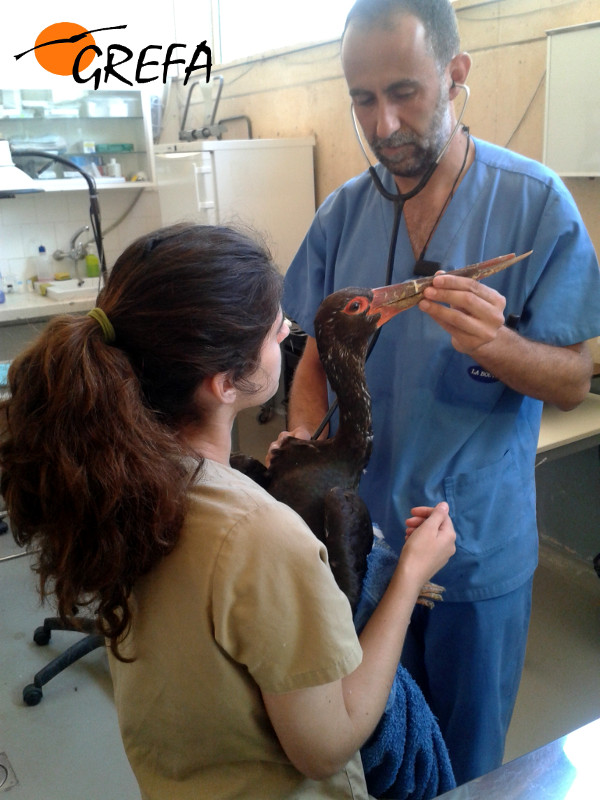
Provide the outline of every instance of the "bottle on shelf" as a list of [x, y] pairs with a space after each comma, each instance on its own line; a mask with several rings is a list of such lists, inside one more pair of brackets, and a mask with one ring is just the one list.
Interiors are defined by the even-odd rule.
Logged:
[[111, 158], [106, 168], [107, 175], [111, 177], [122, 177], [121, 165], [117, 162], [115, 158]]
[[90, 252], [85, 256], [86, 272], [86, 277], [98, 277], [100, 274], [100, 268], [98, 256], [94, 252]]
[[16, 280], [13, 274], [9, 272], [5, 273], [3, 279], [0, 275], [0, 288], [4, 290], [4, 292], [8, 293], [12, 293], [16, 291]]
[[51, 282], [54, 278], [52, 260], [50, 255], [48, 254], [44, 245], [40, 245], [38, 249], [38, 255], [36, 262], [37, 284], [41, 293], [45, 295], [45, 288], [44, 284]]

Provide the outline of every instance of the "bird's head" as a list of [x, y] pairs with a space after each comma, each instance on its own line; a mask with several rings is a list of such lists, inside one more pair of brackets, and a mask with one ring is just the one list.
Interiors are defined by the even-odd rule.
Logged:
[[382, 325], [406, 307], [402, 303], [402, 294], [406, 292], [406, 284], [399, 284], [376, 289], [351, 287], [339, 290], [326, 297], [321, 304], [315, 317], [315, 332], [318, 339], [329, 332], [329, 338], [334, 337], [348, 344], [353, 341], [364, 341]]
[[[346, 342], [355, 338], [361, 340], [374, 332], [397, 314], [419, 303], [423, 296], [424, 289], [432, 284], [434, 277], [423, 277], [373, 289], [352, 287], [339, 290], [326, 297], [320, 305], [315, 318], [315, 329], [318, 340], [320, 331], [330, 330], [330, 336], [343, 337]], [[526, 258], [532, 251], [517, 256], [511, 254], [505, 255], [454, 270], [453, 275], [479, 280], [494, 274]]]

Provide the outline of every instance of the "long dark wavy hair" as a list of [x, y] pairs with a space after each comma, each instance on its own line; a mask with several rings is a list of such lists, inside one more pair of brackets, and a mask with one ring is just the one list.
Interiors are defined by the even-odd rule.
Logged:
[[36, 341], [12, 362], [8, 372], [9, 396], [0, 403], [0, 491], [4, 497], [16, 542], [37, 552], [36, 568], [42, 598], [55, 594], [59, 616], [66, 620], [77, 606], [89, 606], [118, 658], [118, 643], [132, 621], [128, 600], [134, 583], [175, 547], [184, 518], [190, 474], [178, 429], [202, 416], [193, 398], [203, 378], [225, 371], [245, 392], [254, 390], [248, 379], [258, 365], [261, 347], [277, 316], [280, 307], [282, 280], [264, 247], [245, 234], [230, 228], [182, 224], [161, 229], [134, 242], [119, 257], [97, 302], [115, 328], [115, 343], [107, 344], [98, 321], [87, 315], [53, 317]]

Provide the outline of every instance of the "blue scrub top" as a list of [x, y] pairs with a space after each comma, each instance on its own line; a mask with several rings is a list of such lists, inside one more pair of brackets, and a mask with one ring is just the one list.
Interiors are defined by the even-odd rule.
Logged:
[[[359, 490], [389, 544], [399, 552], [404, 540], [405, 521], [412, 507], [447, 500], [457, 532], [457, 553], [434, 579], [446, 587], [446, 600], [476, 600], [501, 595], [523, 584], [532, 574], [537, 562], [534, 462], [543, 403], [517, 393], [482, 370], [473, 359], [454, 350], [447, 333], [416, 307], [400, 314], [385, 325], [365, 369], [373, 403], [374, 451]], [[600, 274], [593, 247], [574, 202], [559, 177], [540, 164], [475, 138], [475, 157], [432, 237], [425, 256], [449, 270], [505, 254], [535, 251], [528, 259], [485, 280], [507, 298], [506, 313], [518, 316], [517, 331], [526, 338], [561, 346], [578, 343], [600, 333]], [[379, 194], [366, 172], [337, 189], [321, 206], [287, 274], [283, 305], [286, 314], [314, 337], [313, 319], [320, 302], [329, 293], [347, 286], [379, 286], [384, 284], [394, 205]], [[392, 283], [412, 278], [415, 261], [403, 218], [398, 236]], [[387, 189], [395, 191], [392, 175], [379, 164], [376, 168]]]

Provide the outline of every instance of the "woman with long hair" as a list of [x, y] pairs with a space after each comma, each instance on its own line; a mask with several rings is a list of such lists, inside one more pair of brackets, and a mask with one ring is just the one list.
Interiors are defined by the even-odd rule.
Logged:
[[281, 364], [280, 344], [289, 331], [280, 308], [281, 278], [264, 249], [247, 236], [228, 228], [179, 224], [142, 237], [127, 248], [115, 264], [94, 310], [85, 316], [57, 316], [9, 368], [9, 397], [0, 404], [0, 484], [17, 542], [36, 550], [41, 597], [54, 597], [60, 616], [70, 617], [74, 606], [87, 606], [107, 639], [118, 717], [124, 745], [144, 798], [356, 798], [368, 796], [358, 751], [380, 719], [399, 660], [408, 621], [421, 587], [448, 559], [454, 550], [454, 531], [445, 505], [421, 511], [386, 593], [358, 639], [348, 601], [336, 585], [328, 565], [326, 550], [296, 514], [229, 465], [232, 428], [238, 411], [265, 403], [277, 390]]

